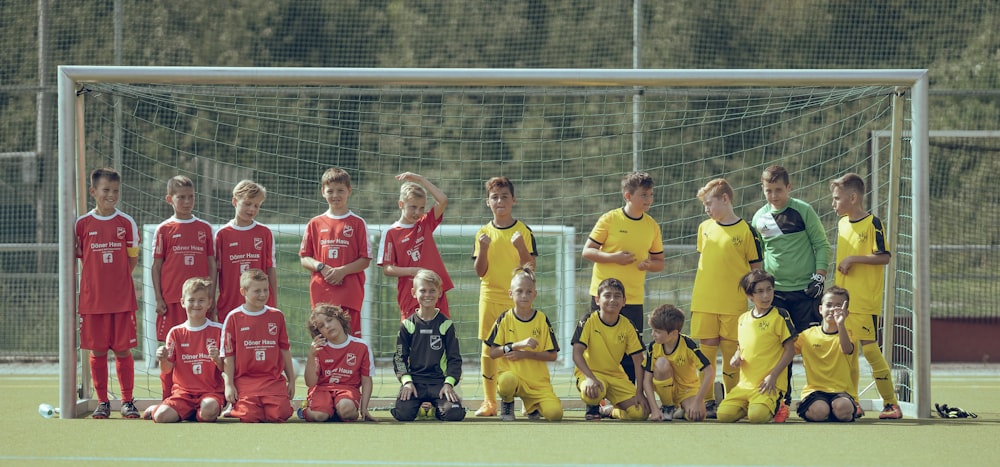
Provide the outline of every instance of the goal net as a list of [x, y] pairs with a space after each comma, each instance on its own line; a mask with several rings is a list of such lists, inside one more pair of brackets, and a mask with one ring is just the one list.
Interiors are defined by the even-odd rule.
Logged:
[[[929, 416], [925, 308], [926, 277], [921, 271], [926, 239], [919, 226], [925, 221], [926, 91], [923, 71], [681, 70], [258, 69], [126, 67], [60, 67], [61, 303], [62, 407], [88, 407], [90, 386], [78, 355], [72, 249], [72, 221], [92, 205], [86, 197], [86, 174], [95, 167], [113, 166], [123, 174], [120, 208], [142, 225], [155, 226], [173, 213], [164, 201], [166, 180], [180, 173], [196, 182], [196, 216], [218, 226], [232, 218], [231, 191], [237, 181], [250, 178], [267, 187], [268, 195], [257, 220], [277, 228], [278, 307], [285, 313], [294, 357], [304, 359], [309, 340], [304, 324], [309, 311], [308, 272], [300, 267], [297, 253], [304, 223], [327, 208], [320, 194], [319, 177], [327, 167], [344, 167], [352, 177], [351, 209], [367, 221], [375, 257], [379, 231], [399, 218], [397, 174], [408, 170], [426, 176], [445, 192], [450, 200], [437, 241], [456, 288], [447, 294], [465, 362], [462, 389], [467, 398], [479, 393], [478, 282], [471, 258], [475, 228], [490, 221], [482, 184], [492, 176], [509, 176], [516, 188], [515, 216], [534, 228], [538, 235], [539, 295], [535, 305], [552, 319], [562, 351], [552, 370], [557, 393], [568, 401], [579, 398], [572, 383], [570, 338], [576, 319], [587, 310], [591, 264], [579, 258], [580, 250], [599, 215], [623, 204], [619, 186], [623, 173], [640, 169], [654, 176], [656, 200], [649, 214], [662, 225], [667, 268], [647, 278], [646, 310], [667, 302], [687, 310], [697, 261], [695, 233], [705, 214], [694, 193], [711, 178], [726, 177], [735, 189], [736, 214], [748, 219], [763, 203], [759, 179], [763, 167], [779, 163], [791, 171], [794, 196], [813, 204], [834, 243], [837, 219], [830, 207], [829, 181], [850, 171], [863, 175], [871, 188], [871, 209], [886, 221], [893, 260], [886, 276], [886, 355], [902, 377], [900, 393], [905, 413]], [[399, 323], [395, 280], [384, 276], [373, 260], [366, 287], [365, 336], [383, 367], [391, 356]], [[160, 392], [157, 368], [137, 363], [136, 397], [156, 399]], [[143, 260], [134, 275], [142, 310], [149, 306], [150, 233], [145, 231]], [[391, 397], [399, 387], [390, 370], [376, 378], [375, 396]], [[148, 359], [156, 342], [142, 339], [134, 355]], [[152, 325], [140, 311], [140, 337]], [[892, 135], [872, 147], [873, 133]]]

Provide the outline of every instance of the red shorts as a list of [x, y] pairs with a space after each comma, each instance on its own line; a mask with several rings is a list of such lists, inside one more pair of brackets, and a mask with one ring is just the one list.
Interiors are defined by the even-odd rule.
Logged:
[[179, 415], [181, 420], [190, 420], [195, 419], [202, 421], [198, 416], [198, 411], [203, 400], [208, 399], [213, 399], [219, 404], [220, 410], [225, 404], [225, 397], [223, 393], [195, 393], [177, 389], [171, 393], [171, 395], [161, 403], [171, 408]]
[[99, 314], [81, 314], [80, 337], [82, 349], [100, 352], [111, 350], [115, 352], [127, 351], [127, 350], [137, 347], [136, 314], [133, 310], [124, 312]]
[[168, 333], [171, 328], [182, 323], [186, 322], [187, 318], [186, 311], [180, 303], [168, 303], [166, 306], [166, 312], [162, 315], [157, 314], [156, 325], [156, 332], [157, 340], [161, 342], [165, 342]]
[[287, 421], [291, 416], [293, 412], [291, 402], [287, 395], [269, 395], [247, 396], [240, 395], [237, 401], [234, 405], [230, 413], [232, 417], [238, 418], [243, 423], [274, 422], [281, 423]]
[[361, 317], [360, 311], [356, 310], [346, 307], [342, 306], [343, 310], [347, 311], [350, 317], [350, 334], [355, 337], [360, 338], [362, 337], [361, 324]]
[[313, 411], [326, 413], [332, 416], [335, 414], [335, 407], [342, 400], [347, 399], [353, 402], [356, 408], [360, 408], [360, 400], [361, 396], [359, 388], [355, 388], [343, 386], [335, 387], [318, 385], [309, 389], [307, 397], [309, 410]]

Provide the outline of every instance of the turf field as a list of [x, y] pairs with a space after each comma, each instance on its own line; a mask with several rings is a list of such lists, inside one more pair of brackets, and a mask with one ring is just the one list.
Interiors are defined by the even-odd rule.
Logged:
[[[852, 424], [807, 424], [793, 416], [788, 423], [764, 425], [672, 422], [666, 423], [611, 421], [585, 422], [581, 410], [569, 410], [563, 423], [517, 421], [507, 423], [471, 416], [461, 423], [422, 421], [406, 424], [394, 422], [386, 409], [388, 401], [373, 402], [379, 423], [309, 424], [295, 419], [284, 425], [244, 425], [230, 419], [214, 424], [157, 424], [140, 420], [121, 420], [116, 412], [110, 420], [77, 419], [69, 420], [40, 418], [36, 410], [40, 402], [55, 403], [58, 399], [56, 367], [0, 363], [0, 435], [0, 465], [42, 464], [47, 465], [171, 464], [202, 465], [239, 464], [400, 466], [404, 465], [479, 466], [529, 465], [538, 466], [590, 465], [813, 465], [817, 466], [868, 465], [888, 466], [997, 465], [1000, 451], [1000, 365], [935, 366], [932, 375], [932, 400], [978, 413], [978, 419], [946, 420], [937, 418], [878, 421], [875, 412]], [[300, 382], [298, 397], [306, 394]], [[480, 395], [465, 394], [470, 400]]]

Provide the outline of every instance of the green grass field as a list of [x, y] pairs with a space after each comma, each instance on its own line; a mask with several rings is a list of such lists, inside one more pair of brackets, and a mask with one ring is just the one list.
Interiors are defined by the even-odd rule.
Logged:
[[[996, 465], [1000, 455], [1000, 381], [1000, 366], [935, 367], [932, 376], [933, 400], [979, 413], [978, 419], [946, 420], [937, 418], [878, 421], [875, 412], [852, 424], [808, 424], [793, 416], [788, 423], [764, 425], [673, 422], [667, 423], [611, 421], [585, 422], [581, 410], [570, 410], [562, 423], [517, 421], [509, 422], [471, 417], [460, 423], [421, 421], [406, 424], [392, 421], [386, 399], [373, 402], [379, 423], [310, 424], [294, 419], [284, 425], [244, 425], [230, 419], [214, 424], [185, 423], [160, 425], [140, 420], [121, 420], [116, 412], [110, 420], [41, 418], [36, 410], [39, 403], [58, 401], [57, 377], [54, 368], [25, 374], [23, 365], [0, 364], [0, 407], [5, 415], [0, 421], [3, 438], [0, 460], [1, 465], [77, 465], [144, 464], [226, 465], [237, 464], [399, 466], [403, 465], [482, 466], [524, 465], [543, 466], [592, 465], [785, 465], [808, 466], [872, 465], [885, 466]], [[299, 396], [306, 394], [300, 380]]]

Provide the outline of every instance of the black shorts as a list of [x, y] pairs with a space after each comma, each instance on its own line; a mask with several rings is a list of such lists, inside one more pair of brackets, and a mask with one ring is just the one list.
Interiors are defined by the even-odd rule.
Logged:
[[805, 399], [801, 400], [798, 406], [797, 411], [798, 416], [804, 420], [809, 421], [805, 415], [812, 404], [819, 401], [825, 402], [831, 409], [827, 421], [835, 422], [839, 421], [832, 412], [832, 404], [833, 400], [839, 397], [843, 397], [849, 399], [853, 404], [855, 399], [846, 393], [832, 393], [820, 391], [815, 391], [807, 395]]
[[815, 299], [801, 291], [774, 291], [773, 306], [784, 309], [787, 311], [797, 332], [801, 332], [810, 327], [821, 324], [821, 317], [818, 309], [822, 299]]

